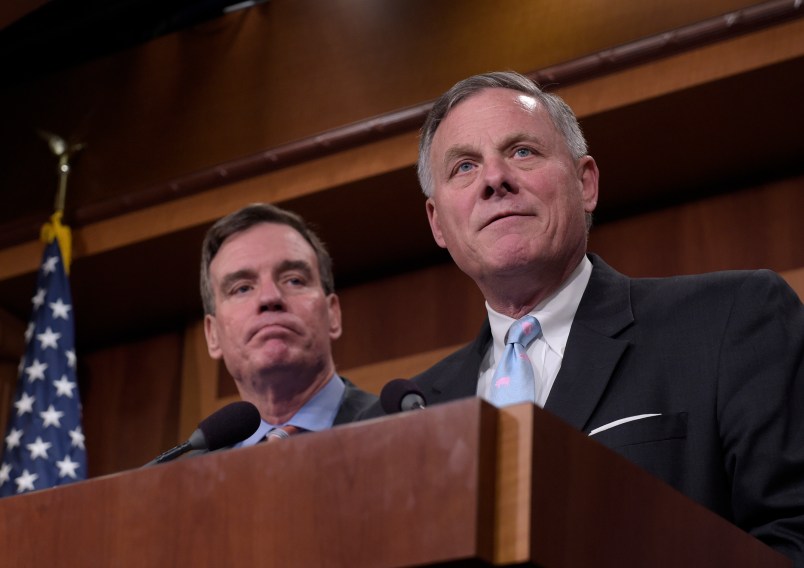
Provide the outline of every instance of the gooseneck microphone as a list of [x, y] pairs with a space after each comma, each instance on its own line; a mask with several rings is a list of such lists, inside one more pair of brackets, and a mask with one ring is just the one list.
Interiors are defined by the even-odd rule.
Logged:
[[146, 465], [158, 464], [170, 461], [192, 450], [207, 450], [212, 451], [235, 444], [249, 437], [259, 428], [261, 421], [259, 412], [253, 404], [243, 401], [239, 401], [230, 404], [218, 410], [200, 422], [197, 429], [192, 433], [188, 440], [161, 454]]
[[380, 399], [381, 405], [386, 414], [391, 414], [399, 412], [425, 408], [426, 404], [423, 393], [414, 382], [408, 379], [397, 378], [390, 381], [384, 386], [380, 394]]

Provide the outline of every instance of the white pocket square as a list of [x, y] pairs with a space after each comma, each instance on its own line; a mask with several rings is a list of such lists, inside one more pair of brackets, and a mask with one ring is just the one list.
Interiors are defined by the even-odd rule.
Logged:
[[601, 432], [628, 422], [656, 416], [659, 416], [660, 414], [655, 413], [651, 414], [644, 414], [632, 416], [624, 418], [611, 422], [599, 427], [592, 430], [589, 434], [589, 437]]

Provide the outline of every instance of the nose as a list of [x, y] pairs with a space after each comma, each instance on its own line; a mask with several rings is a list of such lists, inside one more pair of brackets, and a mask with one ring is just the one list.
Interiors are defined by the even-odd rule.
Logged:
[[516, 186], [510, 171], [503, 159], [499, 158], [486, 160], [483, 167], [483, 175], [482, 198], [489, 199], [495, 196], [502, 197], [510, 193], [516, 193]]
[[271, 311], [284, 311], [286, 307], [285, 301], [281, 290], [271, 278], [262, 282], [260, 286], [258, 298], [260, 312]]

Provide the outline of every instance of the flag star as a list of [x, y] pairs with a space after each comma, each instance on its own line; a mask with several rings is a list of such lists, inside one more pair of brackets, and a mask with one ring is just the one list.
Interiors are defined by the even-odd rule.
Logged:
[[5, 439], [7, 447], [10, 450], [16, 447], [20, 446], [22, 436], [24, 432], [12, 427], [11, 431], [8, 434]]
[[29, 323], [24, 334], [25, 339], [26, 343], [30, 342], [31, 337], [32, 338], [35, 327], [35, 326], [34, 322], [29, 322]]
[[17, 494], [22, 493], [27, 490], [32, 492], [34, 489], [34, 482], [39, 478], [38, 474], [34, 473], [29, 473], [26, 468], [21, 475], [17, 477], [15, 481], [17, 485]]
[[21, 399], [14, 403], [14, 405], [17, 409], [17, 416], [19, 417], [28, 412], [33, 413], [33, 405], [35, 401], [35, 397], [32, 396], [25, 392], [24, 391], [20, 398]]
[[26, 446], [30, 452], [30, 459], [36, 459], [38, 456], [44, 459], [48, 459], [47, 450], [53, 446], [50, 442], [44, 442], [41, 437], [37, 437], [34, 443], [28, 444]]
[[60, 379], [53, 382], [53, 384], [57, 390], [57, 396], [66, 396], [73, 399], [73, 390], [76, 386], [76, 383], [70, 381], [66, 375], [63, 375]]
[[69, 319], [69, 312], [71, 308], [71, 305], [63, 303], [62, 299], [58, 298], [56, 302], [51, 302], [49, 305], [52, 310], [53, 320], [57, 319], [62, 318], [66, 320]]
[[37, 358], [24, 370], [28, 375], [28, 380], [32, 383], [38, 379], [45, 380], [44, 372], [48, 367], [47, 363], [40, 363]]
[[62, 333], [55, 332], [49, 327], [47, 327], [44, 333], [37, 334], [37, 338], [40, 342], [40, 348], [43, 350], [49, 347], [56, 349], [58, 348], [58, 341], [61, 337]]
[[45, 274], [48, 274], [55, 271], [57, 263], [58, 263], [59, 259], [57, 256], [52, 256], [42, 263], [42, 269]]
[[42, 306], [44, 303], [46, 292], [46, 290], [40, 287], [37, 291], [36, 295], [32, 298], [32, 302], [35, 310]]
[[11, 465], [7, 463], [3, 463], [0, 467], [0, 486], [4, 485], [6, 482], [10, 481], [10, 474], [12, 469]]
[[54, 426], [58, 428], [61, 428], [60, 419], [66, 414], [62, 411], [57, 411], [51, 403], [46, 411], [40, 412], [40, 416], [43, 420], [43, 427]]
[[70, 368], [74, 368], [76, 363], [76, 358], [75, 351], [71, 349], [64, 352], [68, 360], [68, 365]]
[[56, 464], [59, 470], [59, 478], [70, 477], [77, 480], [76, 469], [80, 466], [79, 462], [72, 461], [69, 455], [65, 456], [64, 460], [57, 461]]
[[71, 443], [73, 447], [77, 447], [81, 449], [85, 449], [84, 444], [85, 437], [80, 426], [75, 429], [70, 431], [69, 434], [72, 441]]

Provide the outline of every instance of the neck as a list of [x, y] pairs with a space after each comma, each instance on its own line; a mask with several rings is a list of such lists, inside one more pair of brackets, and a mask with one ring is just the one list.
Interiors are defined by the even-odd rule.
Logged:
[[517, 320], [527, 314], [557, 291], [570, 276], [583, 258], [582, 254], [569, 262], [563, 264], [560, 270], [550, 270], [537, 267], [521, 272], [509, 274], [498, 274], [485, 278], [476, 279], [476, 283], [484, 296], [490, 307], [499, 313]]
[[[240, 380], [236, 381], [237, 386], [241, 399], [250, 402], [256, 406], [262, 419], [271, 424], [283, 424], [295, 415], [319, 390], [325, 386], [334, 373], [334, 364], [330, 361], [328, 365], [313, 372], [296, 369], [279, 370], [275, 369], [267, 374], [248, 382]], [[310, 380], [300, 380], [300, 377], [310, 377]]]

